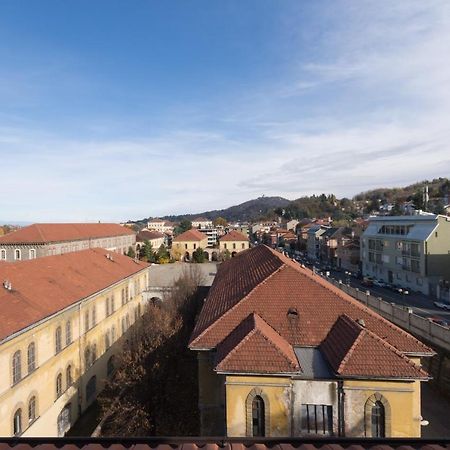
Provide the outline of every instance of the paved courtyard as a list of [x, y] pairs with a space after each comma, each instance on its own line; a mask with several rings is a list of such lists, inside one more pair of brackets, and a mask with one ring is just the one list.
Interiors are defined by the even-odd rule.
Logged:
[[429, 425], [422, 428], [422, 438], [450, 438], [450, 401], [438, 391], [434, 389], [430, 383], [422, 383], [422, 414], [424, 419], [429, 421]]

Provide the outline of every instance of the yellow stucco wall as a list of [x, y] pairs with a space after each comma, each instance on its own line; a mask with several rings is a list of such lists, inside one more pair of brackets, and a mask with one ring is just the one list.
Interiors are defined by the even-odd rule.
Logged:
[[[122, 335], [122, 318], [127, 331], [127, 314], [129, 326], [135, 322], [135, 312], [141, 303], [141, 315], [144, 311], [141, 292], [147, 285], [149, 272], [145, 269], [93, 295], [38, 323], [0, 343], [0, 366], [2, 370], [0, 378], [0, 436], [13, 436], [13, 416], [20, 407], [22, 411], [22, 436], [57, 436], [57, 418], [63, 408], [69, 403], [71, 404], [71, 424], [76, 421], [80, 405], [82, 412], [91, 402], [86, 401], [86, 385], [91, 376], [97, 375], [97, 394], [102, 388], [107, 375], [106, 370], [108, 358], [120, 350], [119, 340]], [[21, 350], [21, 380], [13, 385], [12, 370], [13, 354]], [[36, 345], [36, 369], [29, 374], [27, 368], [27, 348], [32, 341]], [[85, 348], [96, 343], [97, 359], [91, 367], [85, 367]], [[32, 396], [36, 396], [36, 420], [30, 423], [28, 417], [28, 404]], [[55, 354], [55, 333], [58, 326], [62, 328], [62, 350]], [[115, 312], [106, 317], [106, 298], [111, 298], [112, 293], [115, 299]], [[106, 348], [105, 334], [115, 326], [115, 339], [110, 348]], [[91, 325], [94, 305], [95, 307], [96, 325], [85, 328], [85, 313], [88, 311]], [[71, 325], [72, 342], [66, 346], [66, 324], [69, 320]], [[62, 394], [58, 397], [56, 391], [56, 378], [62, 373]], [[72, 385], [67, 385], [66, 370], [70, 363], [72, 370]], [[122, 305], [121, 293], [128, 288], [129, 300]]]
[[260, 389], [266, 405], [270, 417], [268, 423], [266, 422], [267, 431], [265, 435], [269, 437], [286, 436], [290, 436], [290, 402], [291, 382], [290, 378], [272, 377], [228, 376], [226, 378], [226, 414], [227, 436], [232, 437], [243, 437], [249, 435], [249, 415], [247, 405], [247, 400], [252, 391]]
[[240, 241], [225, 241], [223, 242], [219, 241], [219, 246], [221, 253], [225, 250], [227, 250], [231, 253], [235, 252], [238, 253], [245, 250], [249, 248], [249, 243], [247, 240], [246, 242]]
[[187, 251], [192, 259], [192, 254], [195, 250], [199, 248], [206, 249], [208, 245], [208, 240], [206, 234], [204, 240], [198, 241], [182, 241], [172, 242], [171, 254], [173, 258], [178, 259], [183, 258]]
[[420, 423], [420, 382], [382, 381], [347, 380], [344, 382], [345, 402], [346, 430], [346, 436], [359, 437], [371, 437], [369, 416], [364, 417], [365, 406], [368, 399], [377, 394], [381, 395], [383, 398], [382, 402], [387, 402], [385, 407], [386, 415], [386, 437], [420, 437], [421, 430]]

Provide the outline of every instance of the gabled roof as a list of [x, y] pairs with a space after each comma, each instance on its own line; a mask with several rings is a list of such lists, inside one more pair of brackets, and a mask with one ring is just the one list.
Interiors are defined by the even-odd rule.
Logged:
[[191, 229], [184, 232], [173, 239], [173, 242], [177, 242], [196, 241], [194, 242], [201, 241], [207, 239], [207, 236], [203, 233], [199, 231], [196, 229]]
[[150, 265], [140, 261], [136, 261], [126, 256], [116, 253], [111, 253], [104, 249], [96, 248], [54, 256], [50, 256], [7, 264], [0, 265], [0, 278], [1, 282], [8, 280], [12, 286], [11, 292], [0, 285], [0, 340], [79, 301], [120, 281], [146, 268]]
[[[261, 317], [287, 341], [293, 346], [302, 346], [318, 347], [323, 341], [340, 315], [346, 314], [353, 319], [364, 319], [367, 329], [382, 337], [400, 352], [416, 354], [433, 354], [432, 350], [412, 336], [308, 269], [302, 268], [299, 264], [263, 245], [259, 245], [221, 264], [204, 305], [190, 341], [190, 349], [213, 349], [252, 312], [256, 313]], [[288, 317], [288, 310], [294, 307], [298, 312], [298, 319], [294, 325]]]
[[44, 223], [40, 224], [34, 224], [0, 237], [0, 244], [41, 243], [60, 242], [98, 238], [131, 235], [135, 235], [134, 231], [127, 227], [112, 223]]
[[397, 378], [428, 379], [427, 374], [410, 360], [386, 341], [345, 314], [339, 317], [320, 347], [322, 352], [337, 375], [348, 377], [363, 377], [369, 373], [373, 376], [383, 378]]
[[[253, 312], [237, 326], [217, 347], [216, 365], [215, 370], [221, 372], [264, 373], [294, 373], [299, 371], [300, 367], [294, 352], [289, 343], [283, 338], [258, 315]], [[264, 358], [260, 358], [259, 355], [264, 355]]]
[[157, 231], [145, 230], [145, 229], [140, 231], [137, 235], [137, 241], [141, 241], [159, 239], [163, 238], [166, 236], [164, 234]]
[[247, 242], [249, 241], [248, 237], [245, 236], [241, 233], [235, 230], [233, 230], [218, 239], [222, 242], [231, 241], [243, 241]]

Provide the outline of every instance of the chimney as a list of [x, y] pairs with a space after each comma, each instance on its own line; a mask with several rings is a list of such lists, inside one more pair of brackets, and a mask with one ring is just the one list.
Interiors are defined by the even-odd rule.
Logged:
[[365, 328], [366, 325], [364, 319], [360, 318], [355, 321], [362, 327]]

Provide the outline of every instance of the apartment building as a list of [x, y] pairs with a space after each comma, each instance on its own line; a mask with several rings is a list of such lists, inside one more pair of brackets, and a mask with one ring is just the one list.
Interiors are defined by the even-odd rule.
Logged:
[[266, 246], [260, 244], [221, 264], [204, 304], [188, 346], [198, 354], [199, 376], [199, 404], [202, 435], [237, 437], [322, 437], [331, 436], [354, 437], [421, 437], [421, 382], [428, 381], [428, 374], [420, 367], [420, 358], [435, 354], [430, 348], [312, 272]]
[[7, 262], [33, 259], [45, 256], [56, 255], [92, 248], [104, 248], [111, 252], [126, 253], [130, 247], [134, 249], [136, 240], [136, 233], [128, 227], [110, 223], [46, 223], [42, 224], [34, 224], [0, 237], [0, 259]]
[[14, 263], [0, 263], [0, 362], [2, 373], [0, 380], [0, 436], [21, 436], [28, 437], [51, 436], [63, 436], [80, 416], [92, 403], [114, 371], [116, 355], [120, 352], [122, 340], [132, 325], [143, 313], [142, 293], [148, 284], [148, 264], [102, 249], [97, 248]]
[[197, 217], [191, 221], [192, 225], [193, 228], [204, 229], [213, 227], [213, 223], [212, 220], [202, 217]]
[[174, 223], [166, 220], [160, 219], [149, 219], [147, 223], [147, 229], [152, 231], [156, 231], [162, 233], [172, 234], [174, 229]]
[[321, 259], [321, 244], [320, 246], [321, 236], [330, 228], [325, 226], [317, 224], [308, 228], [307, 235], [306, 250], [308, 259], [312, 261], [317, 261]]
[[363, 274], [390, 283], [437, 298], [450, 302], [448, 295], [448, 283], [450, 279], [450, 218], [442, 215], [426, 214], [407, 216], [371, 217], [367, 228], [361, 238], [361, 257]]

